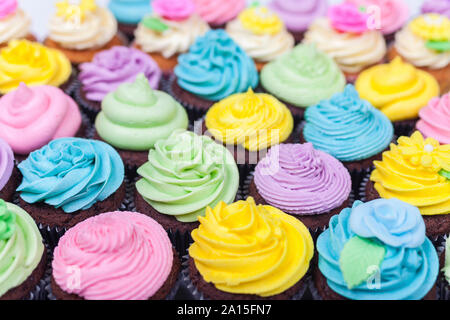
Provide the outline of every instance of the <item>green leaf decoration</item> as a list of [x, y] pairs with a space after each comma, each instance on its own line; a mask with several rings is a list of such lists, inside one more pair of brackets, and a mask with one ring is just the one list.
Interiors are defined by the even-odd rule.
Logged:
[[166, 30], [170, 28], [158, 18], [154, 17], [146, 17], [142, 22], [145, 27], [155, 31], [158, 32], [163, 32]]
[[261, 6], [260, 2], [258, 1], [253, 1], [250, 6], [251, 7], [253, 8]]
[[440, 175], [444, 177], [449, 180], [450, 180], [450, 171], [447, 171], [443, 169], [439, 171], [439, 175]]
[[430, 40], [426, 42], [426, 47], [429, 49], [434, 50], [439, 52], [443, 52], [450, 51], [450, 41], [434, 41]]
[[348, 241], [344, 246], [339, 261], [341, 271], [349, 289], [351, 289], [359, 285], [368, 279], [372, 275], [369, 270], [375, 266], [379, 267], [384, 259], [386, 251], [384, 246], [373, 240], [359, 237], [360, 236], [355, 236]]
[[365, 13], [366, 11], [366, 7], [364, 6], [360, 6], [358, 9], [360, 12]]

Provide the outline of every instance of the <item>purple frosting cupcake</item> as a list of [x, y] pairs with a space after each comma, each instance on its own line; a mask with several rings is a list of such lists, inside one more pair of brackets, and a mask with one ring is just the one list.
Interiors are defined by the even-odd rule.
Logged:
[[327, 153], [314, 149], [311, 143], [304, 144], [282, 144], [271, 148], [266, 156], [256, 167], [253, 179], [249, 187], [249, 192], [260, 204], [268, 204], [296, 217], [312, 230], [326, 226], [333, 215], [338, 214], [341, 210], [349, 205], [352, 184], [350, 174], [343, 164]]
[[425, 1], [422, 7], [422, 13], [436, 13], [447, 16], [449, 19], [450, 17], [450, 0], [428, 0], [426, 1]]
[[155, 61], [148, 55], [137, 49], [120, 46], [116, 46], [108, 50], [102, 51], [95, 56], [92, 62], [81, 64], [79, 78], [81, 85], [77, 93], [76, 99], [79, 104], [86, 109], [89, 113], [94, 115], [100, 111], [101, 107], [101, 102], [107, 94], [116, 90], [124, 82], [133, 82], [139, 73], [144, 73], [153, 89], [158, 89], [162, 74], [161, 70]]
[[14, 155], [12, 150], [8, 144], [4, 140], [0, 139], [0, 198], [6, 201], [10, 201], [14, 192], [15, 188], [17, 184], [16, 177], [13, 177], [14, 165]]

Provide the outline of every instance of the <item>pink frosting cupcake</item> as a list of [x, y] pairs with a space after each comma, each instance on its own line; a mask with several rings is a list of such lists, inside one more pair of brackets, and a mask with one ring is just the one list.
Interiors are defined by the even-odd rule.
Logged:
[[84, 132], [82, 125], [82, 117], [77, 105], [71, 97], [64, 93], [61, 89], [50, 86], [44, 86], [28, 87], [22, 82], [19, 88], [7, 94], [0, 98], [0, 137], [8, 143], [16, 155], [27, 155], [31, 152], [40, 148], [52, 140], [64, 137], [72, 137], [76, 135], [81, 136]]
[[425, 138], [431, 137], [437, 140], [442, 144], [450, 144], [450, 93], [447, 93], [440, 98], [438, 97], [434, 98], [429, 102], [428, 106], [420, 110], [419, 115], [420, 119], [416, 126], [419, 131], [423, 134]]
[[246, 6], [246, 0], [226, 0], [228, 1], [220, 0], [194, 0], [195, 5], [197, 13], [207, 22], [213, 27], [217, 27], [221, 28], [228, 22], [235, 18]]
[[160, 224], [147, 216], [134, 212], [109, 212], [90, 218], [69, 229], [61, 239], [54, 251], [51, 286], [53, 295], [58, 299], [69, 300], [136, 300], [165, 299], [174, 287], [178, 276], [180, 265], [167, 234]]

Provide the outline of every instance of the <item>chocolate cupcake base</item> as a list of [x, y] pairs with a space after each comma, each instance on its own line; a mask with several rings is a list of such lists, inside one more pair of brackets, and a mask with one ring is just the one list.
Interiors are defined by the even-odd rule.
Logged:
[[131, 42], [133, 41], [135, 37], [134, 33], [137, 27], [137, 24], [132, 24], [118, 23], [118, 28], [121, 33], [127, 38], [129, 42]]
[[[435, 241], [440, 236], [446, 235], [450, 233], [450, 214], [444, 214], [440, 215], [424, 215], [422, 216], [424, 220], [426, 228], [426, 234], [431, 240]], [[378, 192], [375, 188], [374, 182], [370, 180], [370, 175], [367, 175], [363, 180], [360, 187], [360, 198], [363, 202], [367, 202], [381, 198]]]
[[15, 165], [14, 167], [11, 176], [8, 182], [0, 191], [0, 199], [1, 199], [7, 202], [12, 202], [15, 191], [20, 183], [20, 175]]
[[[181, 266], [180, 260], [177, 255], [174, 249], [173, 252], [173, 263], [171, 271], [167, 279], [159, 290], [151, 297], [147, 300], [172, 300], [178, 290], [179, 284], [179, 277]], [[51, 300], [84, 300], [83, 298], [75, 294], [71, 294], [66, 292], [60, 287], [58, 285], [52, 275], [50, 282], [48, 297]], [[131, 282], [130, 286], [134, 285]]]

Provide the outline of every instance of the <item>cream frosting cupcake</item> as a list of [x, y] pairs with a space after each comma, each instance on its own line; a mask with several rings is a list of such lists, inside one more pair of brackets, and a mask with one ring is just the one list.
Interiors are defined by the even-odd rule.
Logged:
[[29, 16], [21, 9], [18, 6], [17, 0], [8, 0], [0, 2], [0, 46], [5, 46], [10, 41], [16, 39], [26, 39], [34, 41], [35, 38], [30, 32], [31, 21]]
[[49, 24], [49, 34], [45, 42], [47, 46], [59, 49], [68, 56], [72, 63], [79, 63], [91, 61], [96, 53], [102, 50], [111, 48], [115, 45], [123, 45], [127, 42], [117, 35], [118, 25], [117, 21], [113, 15], [108, 9], [97, 6], [94, 0], [81, 0], [78, 5], [72, 4], [66, 0], [56, 3], [56, 14], [51, 17]]
[[242, 47], [247, 54], [255, 60], [258, 69], [262, 69], [265, 63], [269, 62], [290, 51], [294, 46], [294, 38], [287, 30], [282, 20], [276, 14], [265, 7], [252, 7], [241, 12], [239, 16], [227, 24], [226, 31], [235, 42]]
[[172, 71], [177, 63], [177, 59], [179, 54], [187, 52], [190, 46], [195, 42], [196, 38], [205, 34], [209, 29], [208, 25], [199, 15], [195, 13], [195, 7], [192, 0], [155, 0], [152, 4], [154, 12], [153, 15], [144, 18], [139, 24], [135, 34], [135, 46], [145, 52], [151, 55], [163, 71], [168, 72]]
[[331, 7], [328, 13], [328, 18], [319, 18], [312, 23], [305, 35], [304, 43], [315, 43], [319, 49], [323, 51], [333, 58], [345, 74], [349, 82], [354, 82], [358, 74], [363, 70], [378, 63], [382, 62], [386, 53], [386, 44], [383, 36], [381, 32], [377, 30], [369, 30], [367, 23], [368, 16], [358, 10], [358, 8], [353, 3], [345, 3], [341, 5]]

